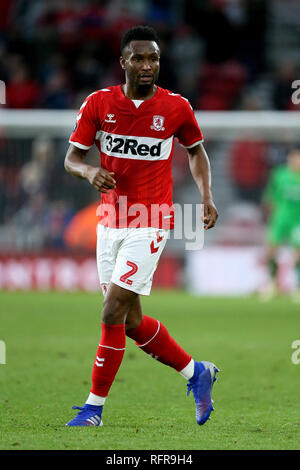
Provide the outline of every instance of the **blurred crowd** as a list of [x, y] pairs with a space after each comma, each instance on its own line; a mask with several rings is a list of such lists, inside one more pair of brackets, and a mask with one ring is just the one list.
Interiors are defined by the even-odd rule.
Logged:
[[[0, 3], [0, 79], [6, 83], [6, 108], [78, 109], [85, 97], [94, 90], [123, 82], [123, 71], [118, 63], [120, 40], [124, 31], [137, 24], [149, 24], [155, 27], [161, 39], [161, 70], [158, 84], [188, 98], [195, 110], [300, 110], [291, 100], [291, 83], [299, 77], [299, 62], [283, 55], [271, 64], [267, 52], [266, 32], [272, 17], [271, 7], [274, 2], [285, 3], [282, 0], [111, 0], [8, 0]], [[75, 238], [69, 235], [63, 236], [73, 217], [78, 211], [94, 203], [98, 195], [87, 185], [80, 184], [64, 172], [63, 163], [67, 142], [41, 136], [35, 139], [19, 139], [15, 142], [0, 137], [0, 246], [8, 246], [13, 239], [14, 247], [36, 249], [44, 247], [63, 248]], [[227, 151], [228, 171], [224, 177], [230, 179], [236, 200], [259, 204], [270, 170], [273, 166], [285, 161], [288, 146], [258, 141], [240, 141], [232, 143]], [[175, 196], [178, 189], [190, 184], [183, 148], [176, 146], [173, 169]], [[268, 99], [264, 101], [256, 91], [262, 78], [268, 82]], [[208, 142], [209, 156], [214, 159], [215, 147]]]
[[[45, 137], [39, 137], [35, 139], [19, 139], [14, 142], [10, 139], [1, 139], [0, 152], [0, 218], [0, 246], [6, 250], [21, 250], [37, 251], [45, 247], [60, 248], [64, 246], [63, 233], [65, 228], [80, 205], [79, 200], [83, 205], [88, 202], [86, 192], [80, 197], [72, 179], [68, 180], [67, 175], [62, 169], [62, 158], [56, 158], [60, 153], [59, 148], [61, 144]], [[78, 201], [73, 203], [72, 198]]]
[[292, 105], [290, 98], [291, 81], [297, 78], [297, 64], [284, 58], [272, 71], [266, 57], [266, 31], [271, 17], [270, 6], [274, 0], [131, 0], [127, 2], [120, 0], [52, 0], [48, 2], [41, 0], [7, 0], [0, 5], [0, 79], [7, 84], [7, 106], [11, 108], [22, 108], [77, 109], [86, 95], [99, 88], [120, 83], [123, 79], [123, 73], [118, 63], [120, 39], [126, 29], [137, 24], [150, 24], [156, 28], [161, 39], [162, 63], [159, 84], [173, 91], [181, 93], [189, 99], [196, 110], [226, 110], [239, 108], [245, 90], [265, 73], [272, 72], [272, 95], [270, 105], [273, 109], [290, 109]]

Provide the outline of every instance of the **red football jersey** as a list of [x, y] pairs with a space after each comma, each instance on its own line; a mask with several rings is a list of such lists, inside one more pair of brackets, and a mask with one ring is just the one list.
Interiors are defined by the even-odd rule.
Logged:
[[191, 148], [204, 140], [190, 104], [186, 99], [158, 86], [153, 98], [143, 101], [137, 108], [133, 101], [124, 95], [121, 84], [96, 91], [87, 97], [79, 110], [74, 131], [70, 137], [69, 142], [81, 149], [88, 149], [95, 143], [101, 154], [101, 167], [115, 173], [116, 189], [101, 194], [101, 200], [98, 210], [98, 219], [101, 224], [111, 227], [143, 227], [174, 228], [174, 210], [172, 198], [173, 186], [171, 165], [175, 138], [186, 148]]

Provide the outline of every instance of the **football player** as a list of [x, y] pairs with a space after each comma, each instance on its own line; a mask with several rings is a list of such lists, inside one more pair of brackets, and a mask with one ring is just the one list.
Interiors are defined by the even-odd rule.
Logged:
[[[120, 64], [125, 74], [125, 83], [98, 90], [87, 97], [80, 108], [65, 160], [65, 168], [72, 175], [86, 179], [101, 195], [101, 201], [97, 212], [98, 218], [97, 261], [100, 283], [104, 296], [101, 323], [101, 337], [93, 365], [91, 390], [83, 407], [73, 407], [80, 411], [66, 426], [98, 426], [102, 424], [103, 407], [124, 355], [126, 336], [136, 342], [138, 348], [177, 371], [188, 381], [188, 393], [192, 391], [195, 399], [197, 424], [205, 424], [213, 409], [211, 391], [218, 369], [212, 362], [196, 361], [170, 335], [165, 325], [155, 318], [143, 314], [140, 296], [150, 294], [153, 275], [167, 240], [169, 231], [174, 227], [174, 208], [172, 200], [172, 179], [171, 164], [175, 137], [186, 148], [191, 172], [198, 187], [204, 208], [203, 221], [206, 231], [214, 226], [218, 216], [211, 190], [211, 174], [209, 160], [203, 145], [203, 137], [189, 102], [181, 96], [156, 85], [160, 63], [160, 53], [159, 40], [155, 31], [147, 26], [137, 26], [127, 31], [122, 38]], [[96, 168], [84, 162], [87, 153], [94, 143], [99, 149], [102, 165]]]

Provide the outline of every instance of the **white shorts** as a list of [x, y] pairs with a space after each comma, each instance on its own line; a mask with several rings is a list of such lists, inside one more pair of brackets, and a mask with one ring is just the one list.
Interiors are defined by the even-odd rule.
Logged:
[[104, 295], [107, 290], [110, 282], [142, 295], [149, 295], [151, 290], [153, 276], [159, 261], [160, 256], [167, 241], [169, 230], [154, 228], [111, 228], [98, 224], [97, 231], [97, 262], [99, 281]]

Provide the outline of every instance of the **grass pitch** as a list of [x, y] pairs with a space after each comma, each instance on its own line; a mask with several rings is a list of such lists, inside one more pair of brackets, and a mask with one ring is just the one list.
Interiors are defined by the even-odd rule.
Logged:
[[89, 392], [92, 365], [100, 335], [99, 315], [102, 303], [102, 295], [78, 293], [0, 293], [0, 339], [6, 342], [6, 365], [0, 365], [0, 449], [84, 449], [127, 450], [258, 449], [300, 449], [300, 366], [291, 362], [293, 340], [300, 340], [300, 308], [287, 298], [277, 298], [264, 304], [255, 298], [195, 298], [183, 292], [165, 292], [153, 291], [150, 297], [142, 298], [144, 313], [160, 319], [167, 327], [170, 333], [195, 359], [215, 362], [221, 370], [213, 391], [215, 410], [210, 421], [201, 427], [196, 424], [193, 396], [186, 397], [186, 381], [178, 373], [154, 360], [141, 351], [128, 339], [124, 359], [106, 404], [103, 415], [104, 427], [66, 428], [64, 424], [76, 414], [71, 405], [82, 406]]

